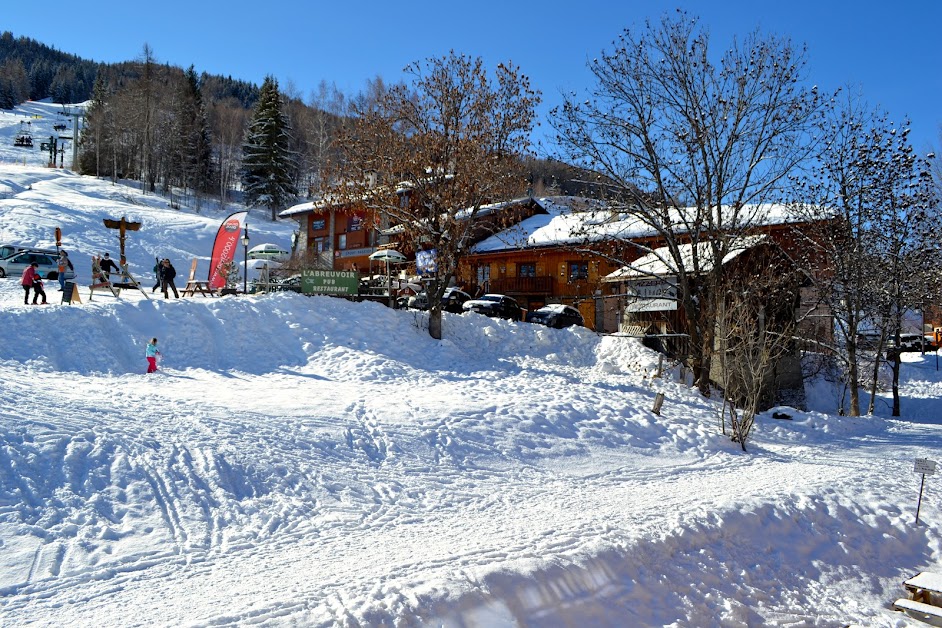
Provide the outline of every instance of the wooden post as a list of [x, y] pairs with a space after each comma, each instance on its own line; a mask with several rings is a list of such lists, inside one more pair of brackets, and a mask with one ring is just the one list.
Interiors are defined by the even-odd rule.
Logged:
[[655, 377], [662, 378], [663, 374], [663, 365], [664, 355], [659, 353], [659, 358], [657, 370]]
[[663, 392], [658, 392], [655, 397], [654, 404], [652, 410], [656, 415], [660, 415], [661, 406], [662, 406], [665, 396]]

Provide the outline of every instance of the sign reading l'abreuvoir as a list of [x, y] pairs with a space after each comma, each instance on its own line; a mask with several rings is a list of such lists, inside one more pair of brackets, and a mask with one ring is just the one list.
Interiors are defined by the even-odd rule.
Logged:
[[305, 294], [348, 295], [354, 295], [358, 293], [359, 279], [357, 271], [337, 271], [308, 269], [301, 272], [301, 290]]

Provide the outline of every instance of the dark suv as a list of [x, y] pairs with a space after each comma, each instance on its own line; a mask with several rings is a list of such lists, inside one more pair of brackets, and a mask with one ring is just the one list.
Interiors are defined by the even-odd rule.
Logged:
[[[463, 304], [471, 299], [470, 295], [457, 288], [451, 287], [446, 289], [443, 294], [441, 302], [443, 311], [460, 314], [463, 312]], [[414, 309], [425, 310], [429, 309], [427, 293], [423, 292], [408, 299], [408, 307]]]
[[584, 321], [583, 317], [579, 311], [573, 307], [561, 304], [548, 304], [528, 314], [527, 320], [533, 323], [542, 324], [554, 328], [560, 329], [575, 325], [584, 326]]
[[486, 294], [478, 298], [466, 301], [463, 306], [464, 311], [470, 311], [492, 317], [496, 317], [518, 321], [522, 319], [522, 310], [514, 299], [505, 295], [495, 294]]

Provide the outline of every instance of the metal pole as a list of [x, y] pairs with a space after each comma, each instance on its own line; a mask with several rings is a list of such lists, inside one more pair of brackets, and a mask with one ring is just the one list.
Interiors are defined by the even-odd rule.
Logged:
[[921, 506], [921, 503], [923, 492], [925, 478], [925, 474], [921, 474], [922, 478], [921, 480], [919, 496], [917, 504], [917, 510], [916, 515], [915, 524], [918, 525]]
[[243, 243], [244, 253], [243, 286], [243, 294], [247, 294], [247, 276], [248, 272], [247, 259], [247, 251], [249, 239], [248, 227], [246, 223], [244, 226], [244, 232], [242, 240]]
[[73, 120], [73, 130], [72, 137], [73, 135], [72, 160], [72, 164], [71, 169], [76, 171], [77, 151], [79, 132], [80, 120], [83, 114], [75, 112], [77, 113], [71, 113]]

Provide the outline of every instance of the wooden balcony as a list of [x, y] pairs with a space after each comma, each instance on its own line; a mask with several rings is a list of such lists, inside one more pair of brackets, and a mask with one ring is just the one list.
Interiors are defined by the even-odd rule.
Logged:
[[553, 294], [554, 278], [551, 276], [541, 276], [539, 277], [517, 277], [491, 278], [489, 284], [489, 291], [493, 293], [506, 294], [531, 295], [544, 295], [548, 296]]

